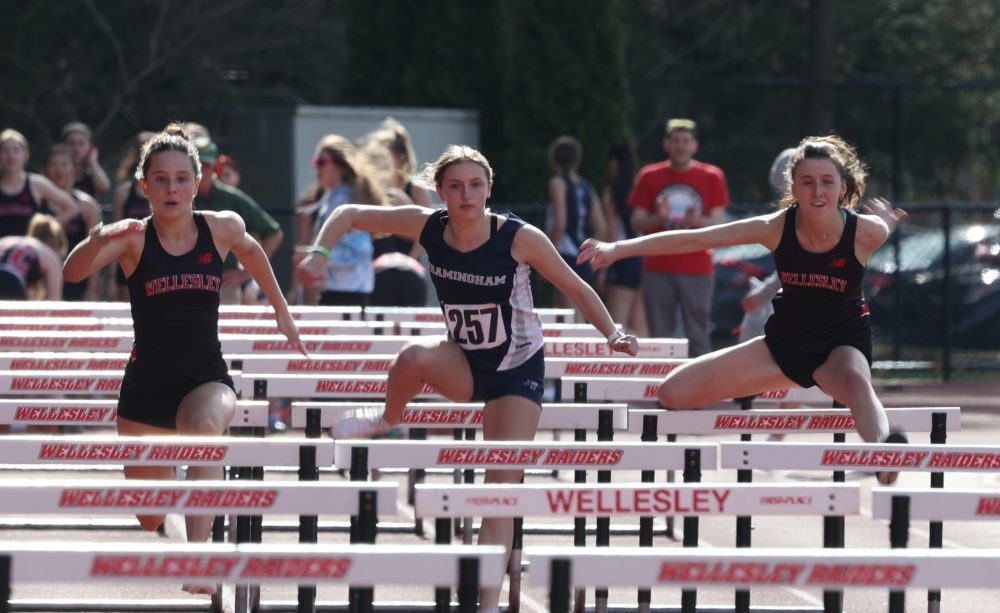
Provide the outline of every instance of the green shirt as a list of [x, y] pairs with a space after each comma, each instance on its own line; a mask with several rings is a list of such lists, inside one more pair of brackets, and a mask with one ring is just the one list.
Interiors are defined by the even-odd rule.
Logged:
[[[195, 210], [226, 211], [233, 211], [242, 218], [246, 226], [247, 231], [262, 240], [266, 239], [282, 230], [280, 225], [249, 196], [240, 190], [229, 186], [216, 179], [212, 180], [213, 187], [210, 197], [206, 199], [200, 196], [196, 197], [194, 204]], [[232, 269], [237, 267], [237, 261], [234, 255], [230, 252], [224, 264], [224, 269]]]

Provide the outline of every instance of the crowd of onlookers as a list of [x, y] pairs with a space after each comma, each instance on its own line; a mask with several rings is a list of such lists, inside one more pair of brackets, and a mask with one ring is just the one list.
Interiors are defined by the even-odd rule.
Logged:
[[[549, 148], [550, 177], [544, 229], [567, 263], [602, 294], [614, 319], [641, 336], [674, 336], [680, 331], [690, 339], [692, 355], [708, 352], [709, 316], [712, 302], [713, 268], [709, 252], [625, 260], [597, 274], [575, 262], [579, 246], [589, 236], [610, 240], [645, 234], [668, 228], [701, 227], [722, 222], [730, 199], [722, 170], [694, 159], [698, 148], [697, 127], [691, 119], [668, 120], [662, 145], [667, 159], [637, 170], [634, 149], [627, 141], [607, 151], [607, 181], [600, 189], [578, 173], [584, 147], [575, 137], [561, 136]], [[82, 283], [57, 283], [58, 263], [103, 218], [110, 222], [149, 216], [149, 204], [134, 173], [140, 150], [152, 133], [138, 133], [110, 178], [104, 170], [89, 127], [75, 121], [61, 128], [62, 141], [41, 154], [41, 175], [27, 171], [31, 148], [22, 134], [11, 128], [0, 132], [0, 296], [7, 299], [127, 300], [126, 280], [117, 266]], [[314, 158], [315, 183], [295, 202], [293, 267], [334, 209], [344, 203], [435, 206], [434, 190], [413, 180], [418, 170], [410, 135], [399, 122], [389, 118], [358, 141], [330, 133], [317, 143]], [[331, 250], [324, 290], [303, 289], [293, 281], [287, 296], [292, 304], [422, 306], [428, 303], [429, 285], [419, 244], [397, 237], [353, 230]], [[185, 125], [196, 141], [203, 170], [194, 206], [199, 209], [235, 211], [270, 258], [287, 238], [280, 224], [239, 186], [241, 175], [237, 159], [221, 153], [206, 127], [192, 123]], [[222, 301], [229, 304], [255, 304], [262, 297], [250, 278], [230, 255], [225, 264]], [[556, 291], [554, 306], [566, 306], [564, 297]], [[100, 202], [109, 203], [103, 216]]]

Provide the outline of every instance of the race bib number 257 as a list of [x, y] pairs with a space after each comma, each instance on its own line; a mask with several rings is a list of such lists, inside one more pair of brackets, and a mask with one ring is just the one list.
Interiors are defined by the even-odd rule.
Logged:
[[477, 305], [444, 305], [445, 319], [453, 340], [461, 346], [470, 349], [487, 349], [499, 346], [507, 341], [506, 330], [503, 323], [499, 304], [481, 304]]

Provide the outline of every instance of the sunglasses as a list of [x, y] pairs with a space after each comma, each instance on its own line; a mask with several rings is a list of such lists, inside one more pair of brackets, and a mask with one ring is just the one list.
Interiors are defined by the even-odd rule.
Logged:
[[668, 134], [674, 130], [679, 129], [693, 131], [696, 129], [696, 122], [690, 119], [673, 118], [675, 119], [669, 119], [666, 125], [666, 131]]
[[314, 168], [319, 169], [324, 167], [329, 164], [333, 162], [327, 158], [322, 157], [318, 156], [312, 159], [312, 164]]

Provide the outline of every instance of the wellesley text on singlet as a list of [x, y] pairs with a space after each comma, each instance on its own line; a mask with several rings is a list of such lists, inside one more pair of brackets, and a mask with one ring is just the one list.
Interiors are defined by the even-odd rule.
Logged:
[[841, 293], [845, 292], [847, 284], [847, 280], [836, 277], [820, 274], [781, 272], [781, 280], [784, 284], [807, 287], [814, 287], [826, 289]]
[[175, 274], [154, 279], [145, 283], [146, 296], [151, 296], [179, 290], [201, 290], [219, 292], [221, 285], [221, 278], [215, 275], [197, 274]]
[[450, 280], [457, 281], [480, 286], [499, 286], [506, 284], [507, 275], [490, 276], [478, 275], [446, 269], [430, 264], [430, 271], [432, 275]]

